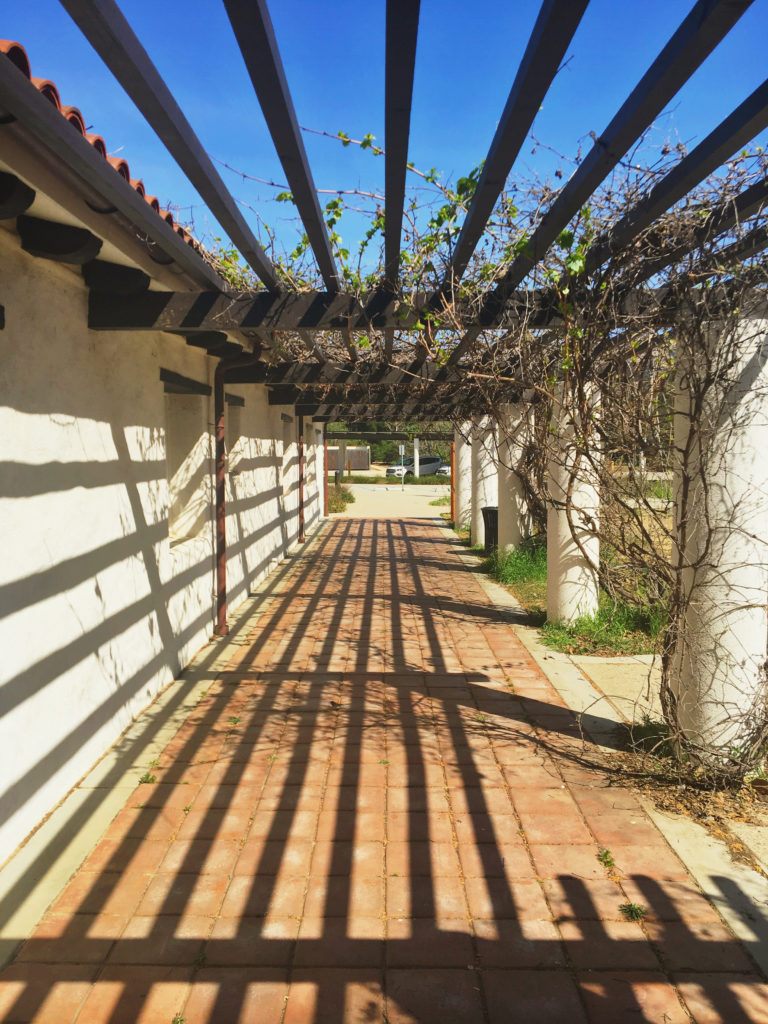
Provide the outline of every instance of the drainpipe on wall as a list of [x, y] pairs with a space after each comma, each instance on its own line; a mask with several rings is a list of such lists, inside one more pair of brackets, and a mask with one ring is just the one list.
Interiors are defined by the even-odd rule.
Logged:
[[261, 353], [261, 346], [256, 344], [252, 355], [220, 360], [215, 367], [214, 380], [215, 464], [216, 573], [216, 624], [213, 635], [224, 636], [228, 635], [227, 614], [226, 537], [226, 426], [224, 393], [225, 375], [229, 369], [251, 365], [259, 360]]

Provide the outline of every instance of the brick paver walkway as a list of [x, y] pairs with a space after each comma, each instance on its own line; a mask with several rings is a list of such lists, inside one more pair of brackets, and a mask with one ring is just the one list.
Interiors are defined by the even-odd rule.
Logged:
[[[154, 770], [157, 783], [139, 785], [92, 854], [0, 979], [0, 1020], [88, 1024], [231, 1024], [377, 1024], [509, 1024], [659, 1022], [768, 1022], [768, 986], [629, 792], [610, 787], [580, 759], [583, 749], [574, 718], [493, 608], [441, 529], [423, 522], [338, 520], [326, 529], [307, 556], [297, 559], [269, 602], [256, 603], [228, 671], [219, 673]], [[631, 902], [648, 908], [641, 923], [624, 920], [619, 906]], [[606, 869], [596, 855], [607, 846], [616, 868]]]

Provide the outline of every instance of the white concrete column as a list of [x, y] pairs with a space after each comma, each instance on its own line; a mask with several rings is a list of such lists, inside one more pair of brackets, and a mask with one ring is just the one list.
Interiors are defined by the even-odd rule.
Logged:
[[481, 508], [489, 506], [498, 506], [498, 480], [495, 425], [490, 416], [484, 416], [473, 420], [471, 439], [471, 464], [472, 492], [470, 530], [471, 545], [483, 545], [485, 541], [485, 528]]
[[503, 406], [498, 426], [499, 440], [498, 466], [499, 550], [512, 550], [518, 548], [529, 533], [526, 504], [522, 481], [516, 470], [520, 462], [524, 446], [528, 436], [530, 407], [522, 402]]
[[463, 423], [461, 429], [454, 431], [455, 458], [454, 471], [455, 503], [456, 507], [456, 520], [455, 524], [457, 528], [468, 526], [471, 519], [472, 495], [471, 446], [469, 442], [471, 427], [470, 422]]
[[413, 451], [414, 463], [413, 468], [415, 477], [418, 478], [420, 474], [419, 471], [420, 464], [419, 460], [420, 456], [419, 447], [419, 437], [413, 437]]
[[338, 463], [340, 471], [340, 480], [343, 482], [346, 470], [346, 448], [347, 446], [346, 441], [339, 440], [338, 445]]
[[[599, 493], [593, 467], [583, 453], [583, 435], [589, 433], [589, 425], [585, 432], [574, 419], [579, 414], [570, 408], [564, 386], [557, 386], [551, 424], [548, 469], [549, 498], [547, 512], [547, 617], [549, 621], [574, 622], [578, 617], [593, 615], [597, 611], [599, 592], [597, 569], [599, 562], [599, 540], [596, 529], [599, 512]], [[575, 443], [576, 436], [582, 439], [580, 444]]]
[[[673, 699], [673, 712], [684, 735], [696, 745], [703, 745], [705, 758], [713, 762], [749, 746], [766, 721], [768, 610], [768, 468], [768, 320], [744, 320], [735, 331], [717, 333], [714, 326], [699, 352], [678, 352], [678, 386], [675, 411], [675, 443], [676, 551], [683, 606], [667, 680]], [[701, 410], [694, 422], [691, 414], [694, 407]], [[711, 383], [701, 388], [706, 375]]]

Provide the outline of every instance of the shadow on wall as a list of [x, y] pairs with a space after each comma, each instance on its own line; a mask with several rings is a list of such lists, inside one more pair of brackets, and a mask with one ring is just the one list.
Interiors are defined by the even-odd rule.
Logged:
[[[191, 451], [173, 448], [166, 473], [162, 383], [156, 377], [145, 423], [119, 424], [125, 405], [104, 394], [79, 408], [71, 393], [66, 396], [70, 411], [58, 414], [25, 408], [2, 410], [3, 419], [26, 433], [30, 450], [69, 453], [72, 460], [0, 463], [0, 495], [7, 548], [0, 585], [0, 634], [5, 652], [0, 698], [2, 717], [0, 817], [0, 863], [101, 755], [160, 688], [174, 678], [210, 635], [214, 618], [211, 438], [198, 432]], [[285, 552], [286, 528], [280, 517], [281, 487], [268, 487], [269, 477], [282, 469], [271, 438], [243, 438], [247, 456], [240, 460], [238, 485], [247, 496], [230, 507], [229, 554], [238, 568], [231, 593], [236, 603]], [[193, 395], [197, 420], [205, 400]], [[94, 418], [108, 410], [115, 420]]]
[[[738, 941], [727, 939], [710, 905], [682, 877], [663, 880], [627, 868], [620, 883], [599, 871], [576, 876], [547, 863], [547, 853], [522, 844], [519, 821], [546, 789], [562, 796], [564, 778], [578, 805], [589, 808], [596, 776], [585, 765], [576, 716], [563, 707], [507, 693], [495, 667], [472, 669], [488, 655], [466, 643], [467, 663], [459, 666], [445, 630], [460, 639], [467, 618], [422, 602], [432, 586], [428, 546], [411, 540], [402, 524], [336, 522], [319, 539], [313, 561], [294, 562], [257, 597], [255, 639], [231, 671], [213, 670], [203, 657], [187, 683], [204, 687], [197, 706], [161, 758], [157, 785], [139, 786], [101, 844], [0, 980], [0, 1018], [31, 1021], [43, 1004], [107, 1024], [138, 1018], [210, 1024], [249, 1019], [260, 1023], [382, 1020], [487, 1022], [688, 1019], [677, 992], [697, 1019], [743, 1024], [765, 1020], [766, 992]], [[644, 925], [626, 922], [614, 910], [631, 893], [648, 908]], [[473, 631], [498, 626], [496, 609], [478, 605]], [[488, 783], [495, 770], [517, 782], [506, 789]], [[235, 623], [234, 638], [254, 626], [254, 616]], [[756, 943], [765, 939], [767, 923], [754, 921]]]

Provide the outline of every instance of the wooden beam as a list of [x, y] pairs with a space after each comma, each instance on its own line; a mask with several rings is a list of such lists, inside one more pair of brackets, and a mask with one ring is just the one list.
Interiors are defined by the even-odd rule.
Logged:
[[0, 172], [0, 220], [11, 219], [25, 213], [33, 203], [36, 195], [35, 191], [13, 174]]
[[742, 223], [761, 211], [768, 203], [768, 180], [756, 182], [733, 199], [727, 201], [712, 209], [701, 225], [694, 233], [692, 238], [658, 255], [645, 260], [642, 269], [642, 276], [635, 280], [636, 285], [646, 281], [662, 270], [670, 266], [698, 248], [710, 242], [720, 234], [731, 229], [737, 224]]
[[449, 294], [459, 282], [484, 231], [488, 220], [503, 189], [508, 176], [587, 7], [588, 0], [544, 0], [499, 122], [452, 256], [441, 290]]
[[280, 285], [273, 265], [251, 230], [200, 141], [153, 63], [114, 0], [61, 0], [62, 4], [149, 123], [246, 261], [270, 290], [279, 291]]
[[191, 394], [203, 396], [210, 396], [212, 392], [211, 386], [187, 377], [165, 368], [161, 368], [159, 374], [159, 379], [163, 382], [165, 393], [178, 394]]
[[56, 158], [106, 201], [105, 205], [114, 206], [144, 237], [150, 250], [154, 246], [153, 258], [159, 254], [174, 263], [198, 282], [205, 282], [212, 288], [224, 287], [224, 281], [155, 211], [69, 123], [52, 103], [8, 60], [0, 60], [0, 106], [17, 120], [2, 130], [25, 135], [30, 134]]
[[290, 189], [327, 289], [332, 292], [339, 290], [339, 280], [331, 245], [312, 176], [269, 13], [265, 0], [224, 0], [225, 7], [262, 110]]
[[86, 229], [54, 222], [23, 214], [17, 218], [17, 227], [24, 250], [37, 257], [73, 265], [81, 265], [96, 258], [102, 246], [102, 241]]
[[419, 16], [420, 0], [387, 0], [386, 12], [385, 81], [385, 283], [394, 289], [398, 282], [400, 250], [405, 194], [413, 83]]
[[468, 330], [449, 358], [453, 364], [464, 355], [481, 331], [483, 323], [493, 322], [502, 314], [508, 298], [536, 264], [543, 258], [551, 245], [632, 145], [749, 7], [753, 0], [698, 0], [690, 12], [557, 196], [528, 241], [526, 246], [494, 288], [483, 300], [479, 322]]
[[639, 233], [648, 227], [661, 215], [725, 162], [734, 153], [743, 147], [768, 125], [768, 79], [654, 186], [645, 198], [641, 200], [602, 237], [595, 240], [586, 255], [584, 276], [592, 273], [614, 254], [625, 248]]
[[151, 277], [139, 269], [96, 259], [82, 265], [81, 272], [87, 287], [109, 291], [123, 295], [134, 295], [148, 290], [151, 282]]
[[[352, 294], [322, 292], [301, 292], [275, 296], [265, 292], [228, 295], [216, 291], [198, 292], [148, 292], [130, 299], [110, 292], [92, 291], [89, 304], [89, 327], [100, 330], [160, 330], [177, 331], [263, 329], [270, 331], [327, 330], [370, 330], [396, 326], [402, 330], [412, 329], [427, 306], [430, 298], [426, 295], [414, 308], [393, 298], [386, 305], [381, 302], [378, 294], [364, 298], [362, 303]], [[511, 326], [519, 322], [519, 316], [523, 314], [530, 327], [546, 326], [560, 315], [549, 299], [543, 306], [536, 294], [519, 293], [509, 300], [507, 308], [501, 315], [494, 315], [485, 326]]]

